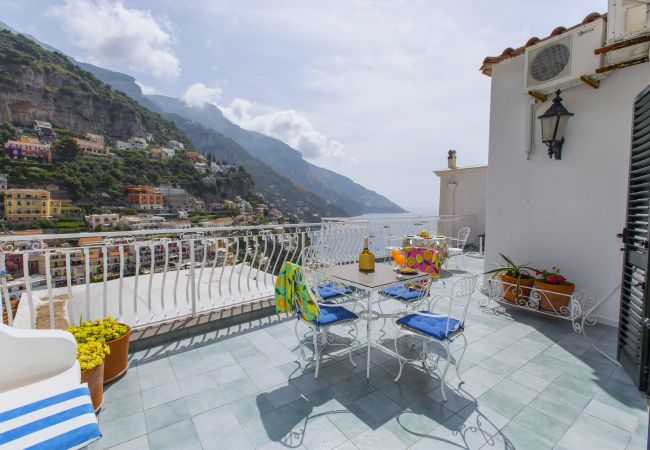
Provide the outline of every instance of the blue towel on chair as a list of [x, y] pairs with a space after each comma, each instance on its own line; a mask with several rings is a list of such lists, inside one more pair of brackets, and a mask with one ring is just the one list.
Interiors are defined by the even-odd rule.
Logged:
[[318, 290], [320, 295], [322, 299], [326, 300], [348, 294], [352, 292], [350, 289], [340, 286], [330, 282], [330, 283], [323, 284], [318, 286]]
[[100, 432], [88, 389], [85, 384], [58, 392], [54, 395], [48, 394], [37, 400], [27, 404], [6, 404], [0, 405], [0, 448], [5, 449], [25, 449], [23, 448], [50, 450], [76, 449], [81, 448], [102, 437]]
[[394, 286], [384, 289], [381, 294], [399, 299], [406, 301], [412, 301], [418, 299], [422, 296], [422, 292], [414, 289], [410, 289], [404, 285], [397, 285], [399, 286]]

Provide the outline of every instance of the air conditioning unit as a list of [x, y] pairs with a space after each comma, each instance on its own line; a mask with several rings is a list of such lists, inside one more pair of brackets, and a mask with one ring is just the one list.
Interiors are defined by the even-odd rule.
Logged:
[[526, 49], [525, 54], [525, 73], [524, 86], [525, 92], [533, 91], [544, 94], [549, 93], [557, 89], [564, 89], [581, 84], [581, 77], [587, 75], [595, 78], [596, 69], [602, 66], [602, 56], [594, 54], [594, 50], [604, 45], [606, 27], [604, 19], [599, 19], [593, 22], [580, 26], [543, 41]]

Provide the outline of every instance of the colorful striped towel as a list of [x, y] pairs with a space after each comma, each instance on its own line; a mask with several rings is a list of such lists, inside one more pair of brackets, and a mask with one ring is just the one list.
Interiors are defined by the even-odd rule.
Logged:
[[45, 450], [72, 449], [79, 449], [99, 439], [102, 435], [99, 429], [87, 386], [83, 385], [52, 395], [44, 396], [40, 399], [28, 404], [0, 404], [0, 449], [4, 450], [23, 449]]
[[307, 287], [304, 281], [304, 274], [301, 266], [290, 262], [285, 262], [281, 268], [279, 275], [277, 277], [275, 287], [275, 304], [277, 313], [301, 313], [303, 319], [309, 321], [313, 321], [318, 319], [320, 315], [320, 310], [318, 305], [315, 301], [313, 295]]

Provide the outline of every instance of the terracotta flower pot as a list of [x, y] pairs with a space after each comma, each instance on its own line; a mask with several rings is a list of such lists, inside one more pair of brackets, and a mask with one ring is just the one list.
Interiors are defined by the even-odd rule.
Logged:
[[575, 289], [574, 283], [563, 285], [546, 283], [535, 279], [534, 284], [534, 288], [539, 290], [539, 308], [559, 314], [564, 315], [568, 315], [568, 307], [571, 296]]
[[519, 288], [517, 285], [518, 280], [517, 278], [504, 275], [500, 275], [500, 279], [505, 283], [508, 283], [503, 285], [504, 290], [503, 298], [510, 302], [519, 302], [519, 303], [528, 301], [534, 282], [534, 278], [519, 278]]
[[125, 374], [128, 369], [128, 357], [129, 343], [131, 334], [131, 330], [129, 327], [129, 331], [123, 336], [107, 343], [110, 349], [110, 354], [106, 356], [105, 363], [103, 383], [106, 384], [116, 379]]
[[92, 403], [96, 413], [98, 413], [101, 408], [103, 401], [103, 383], [105, 362], [100, 365], [90, 370], [82, 370], [81, 375], [81, 379], [82, 383], [87, 383], [90, 393]]

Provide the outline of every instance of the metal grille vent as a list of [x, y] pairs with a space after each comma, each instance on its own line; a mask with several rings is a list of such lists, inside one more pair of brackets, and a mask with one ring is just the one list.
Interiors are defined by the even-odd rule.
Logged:
[[565, 76], [570, 74], [571, 44], [571, 36], [566, 37], [550, 44], [531, 51], [529, 55], [527, 81], [528, 86], [532, 86]]

